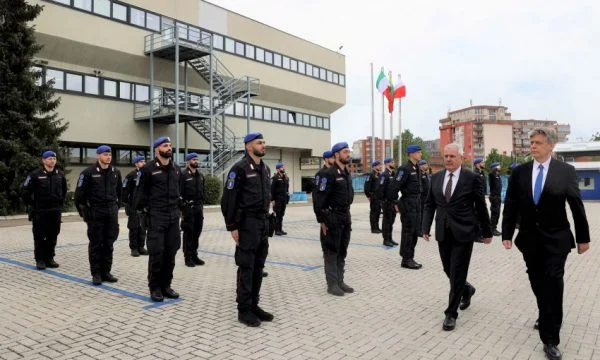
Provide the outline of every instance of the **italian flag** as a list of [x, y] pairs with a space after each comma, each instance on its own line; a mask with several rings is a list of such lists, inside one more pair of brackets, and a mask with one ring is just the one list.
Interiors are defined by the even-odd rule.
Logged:
[[376, 81], [376, 87], [379, 92], [383, 94], [389, 88], [389, 84], [390, 84], [388, 79], [385, 75], [383, 71], [383, 69], [381, 69], [381, 70]]

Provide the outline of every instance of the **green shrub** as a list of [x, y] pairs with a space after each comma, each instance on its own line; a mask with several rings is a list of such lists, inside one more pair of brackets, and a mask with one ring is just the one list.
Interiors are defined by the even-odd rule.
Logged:
[[218, 177], [209, 175], [205, 175], [205, 192], [206, 196], [205, 203], [207, 205], [215, 205], [220, 203], [220, 200], [223, 186], [222, 182]]

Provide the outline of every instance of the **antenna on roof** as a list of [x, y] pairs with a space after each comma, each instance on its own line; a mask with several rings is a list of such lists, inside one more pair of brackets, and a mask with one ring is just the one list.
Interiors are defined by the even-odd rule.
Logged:
[[470, 101], [470, 106], [473, 106], [473, 102], [471, 98]]
[[499, 106], [502, 106], [502, 98], [499, 98]]

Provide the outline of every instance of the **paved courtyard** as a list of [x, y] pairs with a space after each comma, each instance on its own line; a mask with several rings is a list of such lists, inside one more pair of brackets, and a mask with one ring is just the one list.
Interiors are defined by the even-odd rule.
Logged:
[[[204, 267], [189, 268], [184, 266], [182, 252], [178, 253], [173, 286], [182, 296], [179, 300], [156, 304], [150, 302], [146, 280], [147, 257], [132, 258], [128, 252], [126, 218], [120, 218], [121, 230], [115, 249], [113, 274], [119, 278], [119, 283], [94, 287], [90, 281], [85, 224], [76, 217], [65, 217], [57, 249], [58, 270], [37, 271], [34, 266], [30, 223], [18, 220], [0, 221], [0, 359], [364, 359], [544, 359], [541, 341], [532, 327], [537, 316], [535, 302], [527, 278], [523, 261], [518, 250], [505, 251], [498, 236], [491, 245], [475, 244], [469, 279], [477, 288], [471, 307], [460, 313], [455, 332], [442, 331], [443, 311], [447, 302], [449, 284], [442, 271], [436, 243], [419, 240], [415, 258], [425, 266], [419, 271], [401, 269], [398, 248], [383, 248], [381, 237], [369, 232], [368, 205], [357, 193], [358, 202], [352, 206], [353, 228], [347, 263], [346, 280], [357, 292], [340, 298], [326, 294], [317, 225], [310, 205], [295, 205], [288, 208], [284, 224], [289, 236], [271, 238], [267, 270], [270, 274], [263, 283], [261, 306], [275, 315], [275, 320], [258, 328], [249, 328], [238, 323], [235, 299], [234, 245], [217, 208], [206, 210], [200, 257], [207, 261]], [[585, 203], [593, 239], [591, 250], [583, 256], [572, 253], [567, 261], [564, 317], [561, 348], [565, 359], [600, 359], [600, 203]], [[393, 239], [400, 241], [398, 218]]]

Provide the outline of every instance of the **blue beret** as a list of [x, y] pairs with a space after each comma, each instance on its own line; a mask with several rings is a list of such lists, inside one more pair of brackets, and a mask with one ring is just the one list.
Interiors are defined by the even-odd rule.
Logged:
[[333, 157], [333, 152], [331, 150], [327, 150], [325, 151], [324, 151], [322, 156], [323, 156], [324, 160], [325, 159]]
[[145, 157], [142, 155], [138, 155], [136, 156], [135, 156], [132, 162], [132, 164], [136, 164], [137, 162], [145, 160]]
[[193, 159], [198, 157], [198, 154], [194, 152], [190, 152], [192, 153], [188, 153], [185, 157], [185, 161], [189, 161]]
[[280, 169], [280, 168], [284, 167], [284, 163], [280, 162], [276, 163], [276, 169]]
[[423, 165], [427, 164], [427, 161], [425, 160], [420, 160], [418, 163], [418, 165]]
[[49, 157], [55, 157], [57, 156], [55, 152], [50, 150], [48, 150], [42, 153], [42, 159], [45, 159]]
[[410, 154], [416, 152], [421, 151], [421, 147], [420, 146], [415, 144], [412, 144], [407, 146], [407, 153]]
[[494, 168], [500, 166], [500, 163], [498, 162], [493, 162], [490, 166], [490, 168]]
[[342, 150], [346, 148], [349, 148], [348, 144], [345, 142], [340, 142], [335, 144], [334, 144], [331, 150], [333, 154], [334, 153], [335, 153]]
[[384, 164], [387, 164], [393, 162], [393, 159], [391, 158], [387, 158], [384, 160]]
[[376, 160], [372, 162], [372, 167], [377, 167], [375, 166], [381, 165], [381, 162], [378, 160]]
[[99, 154], [105, 153], [107, 152], [111, 152], [111, 150], [110, 146], [106, 145], [101, 145], [96, 149], [96, 153]]
[[170, 138], [166, 136], [164, 136], [157, 138], [154, 142], [154, 147], [156, 148], [163, 144], [164, 143], [170, 143], [171, 141], [171, 139]]
[[249, 132], [244, 138], [244, 142], [245, 144], [252, 141], [256, 139], [263, 139], [263, 135], [259, 132]]
[[474, 160], [473, 163], [475, 165], [480, 163], [484, 160], [482, 158], [478, 158]]

